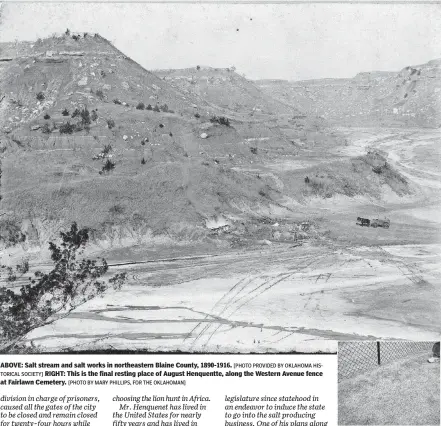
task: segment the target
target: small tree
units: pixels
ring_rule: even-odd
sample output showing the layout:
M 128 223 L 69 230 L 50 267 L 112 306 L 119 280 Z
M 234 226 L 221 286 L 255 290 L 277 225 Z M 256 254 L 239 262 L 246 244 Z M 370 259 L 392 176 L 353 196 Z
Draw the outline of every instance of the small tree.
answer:
M 96 121 L 98 119 L 98 115 L 96 111 L 97 110 L 92 110 L 92 112 L 90 116 L 90 117 L 92 121 Z
M 105 163 L 102 168 L 102 169 L 99 173 L 101 174 L 110 172 L 111 171 L 115 168 L 115 163 L 111 161 L 108 157 Z
M 142 166 L 143 165 L 146 164 L 146 161 L 144 157 L 143 157 L 141 161 Z
M 62 115 L 65 116 L 69 116 L 69 112 L 66 107 L 62 112 Z
M 61 125 L 59 130 L 60 132 L 60 134 L 72 134 L 75 129 L 75 125 L 70 123 L 69 120 L 68 122 Z
M 44 116 L 45 121 L 46 120 L 49 120 L 50 119 L 50 115 L 46 113 Z
M 72 114 L 73 115 L 70 117 L 75 118 L 78 116 L 80 116 L 80 111 L 77 107 Z
M 115 123 L 113 119 L 108 119 L 106 120 L 108 128 L 111 129 L 115 127 Z
M 87 108 L 86 106 L 84 109 L 80 111 L 81 120 L 81 124 L 84 126 L 87 126 L 91 124 L 91 120 L 90 113 Z
M 47 273 L 37 271 L 30 280 L 30 284 L 22 286 L 19 293 L 0 286 L 0 352 L 9 352 L 31 331 L 65 317 L 77 307 L 102 294 L 111 287 L 119 289 L 126 279 L 126 273 L 118 274 L 105 281 L 99 280 L 108 270 L 107 262 L 102 258 L 100 263 L 96 260 L 82 258 L 85 246 L 89 240 L 89 232 L 87 228 L 79 229 L 76 223 L 73 223 L 69 232 L 60 232 L 61 240 L 60 246 L 53 242 L 49 242 L 49 248 L 54 265 L 52 270 Z
M 136 109 L 140 110 L 144 110 L 145 108 L 145 104 L 142 102 L 140 102 L 136 107 Z
M 119 105 L 121 105 L 121 101 L 120 100 L 116 98 L 116 99 L 113 100 L 113 103 Z
M 148 107 L 147 105 L 146 109 L 151 111 L 153 109 L 151 105 L 152 104 L 148 104 Z
M 156 112 L 160 112 L 159 106 L 157 105 L 156 105 L 153 107 L 153 111 Z

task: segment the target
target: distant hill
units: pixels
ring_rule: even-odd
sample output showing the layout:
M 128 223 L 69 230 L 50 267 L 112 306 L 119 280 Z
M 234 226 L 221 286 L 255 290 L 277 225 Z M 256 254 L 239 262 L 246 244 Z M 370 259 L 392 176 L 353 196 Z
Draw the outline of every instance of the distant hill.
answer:
M 154 70 L 153 72 L 164 80 L 185 93 L 196 95 L 201 99 L 229 111 L 251 116 L 258 116 L 264 114 L 272 115 L 281 114 L 296 114 L 300 111 L 293 106 L 287 106 L 264 93 L 252 82 L 236 73 L 233 69 L 227 68 L 195 67 L 193 68 L 170 70 Z
M 255 82 L 264 92 L 287 104 L 294 105 L 309 114 L 317 114 L 332 123 L 355 125 L 403 125 L 438 127 L 441 123 L 441 59 L 436 59 L 422 65 L 409 66 L 398 72 L 361 72 L 351 79 L 324 79 L 300 81 L 272 80 L 262 80 Z
M 315 113 L 306 113 L 296 105 L 275 99 L 271 93 L 266 93 L 253 82 L 237 74 L 234 69 L 228 68 L 196 67 L 192 68 L 168 70 L 158 70 L 152 71 L 172 86 L 188 95 L 196 96 L 202 103 L 206 103 L 215 109 L 218 113 L 237 120 L 236 128 L 246 139 L 254 141 L 254 145 L 263 149 L 269 149 L 282 153 L 288 142 L 301 149 L 311 146 L 317 147 L 321 145 L 328 147 L 345 143 L 344 139 L 336 132 L 331 130 L 327 122 L 322 118 L 317 117 Z

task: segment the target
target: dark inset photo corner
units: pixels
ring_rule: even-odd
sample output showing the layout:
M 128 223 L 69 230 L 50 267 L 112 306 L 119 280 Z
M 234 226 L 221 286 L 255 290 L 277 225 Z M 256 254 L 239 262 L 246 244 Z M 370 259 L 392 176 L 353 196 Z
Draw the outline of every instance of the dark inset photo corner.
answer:
M 338 425 L 440 425 L 440 342 L 426 341 L 386 341 L 347 341 L 338 343 Z

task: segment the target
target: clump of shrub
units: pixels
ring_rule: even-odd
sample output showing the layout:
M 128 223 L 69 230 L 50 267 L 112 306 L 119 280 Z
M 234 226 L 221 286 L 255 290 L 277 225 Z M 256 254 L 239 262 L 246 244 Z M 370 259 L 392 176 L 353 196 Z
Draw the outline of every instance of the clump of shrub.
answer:
M 153 107 L 153 111 L 156 112 L 160 112 L 159 106 L 157 105 L 156 105 Z
M 121 204 L 117 204 L 113 206 L 109 209 L 109 211 L 112 215 L 116 215 L 123 214 L 125 210 L 124 206 L 120 205 Z
M 68 122 L 61 125 L 59 130 L 60 132 L 60 134 L 72 134 L 76 127 L 73 123 L 72 125 L 68 120 Z
M 45 121 L 46 120 L 50 119 L 50 115 L 46 113 L 44 116 Z
M 98 173 L 100 174 L 107 173 L 111 171 L 115 168 L 115 163 L 113 162 L 109 159 L 107 159 L 105 163 L 102 168 L 102 170 Z
M 66 107 L 62 112 L 62 115 L 65 116 L 69 116 L 69 112 Z
M 197 118 L 200 118 L 200 114 L 198 113 L 197 113 L 193 115 Z
M 162 105 L 159 107 L 162 112 L 168 112 L 169 110 L 169 109 L 167 104 L 163 104 L 165 105 Z
M 143 157 L 141 161 L 142 166 L 143 165 L 146 164 L 146 161 L 144 157 Z
M 103 155 L 105 155 L 109 154 L 112 150 L 113 149 L 111 145 L 109 144 L 107 145 L 105 145 L 102 151 Z
M 151 111 L 153 109 L 151 105 L 152 104 L 148 104 L 148 107 L 147 105 L 146 110 L 150 110 Z
M 139 102 L 136 107 L 136 109 L 140 110 L 144 110 L 145 108 L 145 104 L 143 102 Z
M 51 133 L 52 130 L 51 129 L 48 123 L 45 123 L 42 127 L 41 129 L 42 133 L 47 134 Z
M 111 129 L 115 127 L 115 121 L 112 119 L 108 119 L 106 120 L 107 126 L 110 130 Z
M 256 147 L 250 147 L 250 149 L 251 153 L 257 155 L 258 151 L 258 148 Z
M 113 103 L 119 105 L 121 105 L 122 104 L 120 100 L 116 98 L 116 99 L 113 100 Z
M 210 118 L 210 122 L 215 123 L 217 123 L 221 125 L 226 125 L 224 126 L 230 127 L 230 122 L 228 118 L 222 116 L 218 117 L 216 116 L 214 116 Z
M 78 116 L 80 116 L 80 111 L 77 107 L 72 114 L 71 117 L 74 118 Z
M 102 78 L 106 77 L 106 74 L 104 70 L 102 70 L 101 69 L 100 74 Z
M 164 126 L 161 122 L 159 125 L 160 128 L 163 128 Z
M 92 112 L 90 116 L 90 117 L 92 121 L 96 121 L 98 119 L 98 115 L 96 111 L 97 110 L 92 110 Z
M 41 92 L 37 93 L 36 98 L 38 101 L 42 101 L 46 98 L 45 97 L 44 93 L 40 91 Z
M 95 92 L 96 96 L 101 100 L 104 100 L 105 98 L 105 96 L 102 90 L 100 89 L 99 89 Z

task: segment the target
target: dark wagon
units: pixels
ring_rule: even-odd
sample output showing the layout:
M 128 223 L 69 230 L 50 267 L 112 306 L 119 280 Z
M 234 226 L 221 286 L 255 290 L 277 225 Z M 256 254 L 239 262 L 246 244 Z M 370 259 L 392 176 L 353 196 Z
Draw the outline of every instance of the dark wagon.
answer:
M 357 218 L 357 222 L 356 224 L 360 226 L 368 226 L 369 228 L 370 224 L 370 220 L 366 218 L 358 217 Z

